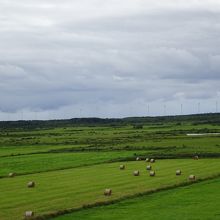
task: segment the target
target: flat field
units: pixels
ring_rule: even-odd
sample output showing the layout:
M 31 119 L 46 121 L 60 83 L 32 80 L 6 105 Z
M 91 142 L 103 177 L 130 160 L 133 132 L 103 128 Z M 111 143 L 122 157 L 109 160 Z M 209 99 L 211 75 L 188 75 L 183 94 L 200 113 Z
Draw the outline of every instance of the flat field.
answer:
M 55 218 L 54 220 L 77 220 L 81 219 L 88 220 L 113 220 L 111 219 L 120 220 L 124 220 L 131 219 L 129 220 L 143 219 L 156 220 L 154 219 L 173 220 L 179 219 L 184 220 L 218 220 L 220 217 L 220 192 L 219 188 L 220 184 L 220 178 L 217 179 L 206 181 L 192 185 L 156 193 L 152 195 L 149 195 L 127 200 L 119 203 L 107 206 L 90 209 L 76 212 Z
M 220 135 L 209 135 L 215 133 L 220 133 L 220 114 L 206 115 L 149 118 L 130 118 L 118 120 L 78 119 L 73 120 L 37 122 L 39 121 L 0 122 L 0 220 L 19 220 L 24 218 L 24 211 L 33 210 L 37 219 L 50 219 L 55 217 L 62 219 L 135 219 L 135 216 L 146 218 L 146 213 L 149 213 L 148 218 L 155 219 L 156 205 L 161 208 L 164 219 L 173 219 L 183 217 L 188 220 L 191 216 L 190 211 L 195 211 L 200 208 L 204 212 L 199 212 L 197 217 L 191 219 L 205 219 L 209 212 L 217 219 L 219 212 L 212 212 L 212 207 L 204 202 L 196 203 L 200 198 L 197 194 L 187 195 L 191 198 L 189 207 L 180 211 L 181 201 L 185 204 L 184 190 L 195 189 L 197 185 L 201 187 L 203 199 L 212 202 L 216 201 L 214 206 L 220 203 L 217 197 L 219 190 L 211 201 L 206 189 L 199 181 L 191 186 L 181 187 L 192 183 L 187 179 L 190 174 L 196 175 L 197 180 L 206 181 L 210 178 L 210 194 L 217 190 L 216 184 L 220 173 Z M 147 163 L 143 160 L 137 162 L 135 157 L 146 158 L 156 158 L 156 163 L 151 165 L 156 172 L 156 177 L 150 177 L 146 167 Z M 102 194 L 106 188 L 112 188 L 112 195 L 107 197 Z M 34 180 L 37 185 L 33 188 L 27 188 L 27 183 Z M 145 204 L 149 197 L 153 201 L 144 211 Z M 182 176 L 174 175 L 177 168 L 182 170 Z M 140 176 L 133 176 L 133 170 L 140 170 Z M 168 200 L 176 204 L 172 212 Z M 125 164 L 126 170 L 119 170 L 119 164 Z M 128 214 L 119 213 L 123 206 Z M 204 134 L 208 135 L 196 136 L 189 136 L 186 134 Z M 10 172 L 17 174 L 12 178 L 7 177 Z M 93 208 L 114 202 L 114 205 Z M 199 155 L 199 160 L 192 159 L 195 155 Z M 129 207 L 130 202 L 137 208 Z M 201 208 L 206 206 L 207 213 Z M 116 212 L 111 213 L 111 206 Z M 86 211 L 85 207 L 93 207 Z M 70 215 L 63 215 L 71 211 Z
M 22 219 L 23 215 L 26 210 L 34 210 L 36 215 L 40 215 L 56 213 L 63 210 L 83 207 L 85 205 L 119 199 L 128 196 L 136 195 L 178 184 L 188 182 L 188 176 L 193 173 L 199 179 L 220 175 L 220 159 L 203 159 L 199 160 L 185 159 L 168 159 L 166 160 L 159 160 L 152 166 L 156 173 L 156 177 L 150 177 L 148 171 L 146 171 L 146 162 L 142 161 L 134 162 L 125 162 L 126 170 L 119 170 L 120 163 L 115 163 L 96 165 L 85 167 L 56 171 L 13 177 L 15 178 L 4 178 L 0 180 L 1 197 L 0 204 L 0 219 L 8 220 L 11 219 Z M 113 192 L 112 196 L 106 198 L 103 194 L 105 188 L 111 188 Z M 36 188 L 27 188 L 26 184 L 30 181 L 36 181 Z M 176 169 L 181 169 L 183 173 L 181 176 L 175 176 Z M 140 176 L 133 176 L 133 170 L 140 170 Z

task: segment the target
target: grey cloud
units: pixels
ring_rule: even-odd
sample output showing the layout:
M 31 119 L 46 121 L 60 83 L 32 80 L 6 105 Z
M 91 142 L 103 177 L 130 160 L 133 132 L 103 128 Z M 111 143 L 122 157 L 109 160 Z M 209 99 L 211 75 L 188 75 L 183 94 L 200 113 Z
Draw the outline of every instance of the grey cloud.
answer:
M 178 103 L 189 100 L 196 101 L 202 100 L 212 102 L 218 98 L 220 76 L 219 72 L 220 50 L 220 28 L 219 23 L 220 15 L 220 6 L 217 1 L 204 1 L 198 5 L 196 0 L 189 3 L 182 1 L 167 0 L 166 4 L 162 0 L 156 3 L 152 1 L 139 1 L 123 0 L 119 6 L 116 0 L 109 0 L 105 3 L 99 0 L 67 1 L 31 1 L 23 0 L 18 3 L 11 1 L 1 1 L 0 6 L 0 93 L 1 103 L 0 110 L 15 112 L 23 109 L 61 112 L 61 110 L 71 108 L 83 106 L 95 114 L 94 105 L 106 106 L 109 112 L 113 111 L 116 115 L 116 109 L 129 113 L 129 106 L 135 106 L 140 103 L 155 103 L 172 102 L 172 106 Z M 133 111 L 139 111 L 137 107 L 133 107 Z M 119 116 L 125 115 L 119 112 Z

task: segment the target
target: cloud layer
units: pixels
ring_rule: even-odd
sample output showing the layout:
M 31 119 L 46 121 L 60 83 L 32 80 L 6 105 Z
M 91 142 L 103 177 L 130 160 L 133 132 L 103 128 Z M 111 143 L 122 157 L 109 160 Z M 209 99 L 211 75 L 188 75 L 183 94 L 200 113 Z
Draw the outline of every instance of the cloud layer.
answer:
M 120 4 L 115 0 L 66 0 L 62 1 L 36 0 L 23 0 L 15 2 L 11 0 L 0 0 L 0 86 L 1 112 L 0 119 L 5 120 L 10 113 L 10 119 L 20 119 L 23 111 L 28 119 L 35 118 L 38 111 L 39 118 L 63 118 L 85 116 L 118 117 L 137 115 L 180 114 L 180 104 L 184 105 L 184 113 L 207 112 L 216 111 L 216 103 L 220 97 L 220 4 L 218 0 L 193 0 L 189 2 L 181 0 L 161 0 L 157 1 L 149 0 L 121 0 Z M 200 101 L 201 109 L 197 106 Z

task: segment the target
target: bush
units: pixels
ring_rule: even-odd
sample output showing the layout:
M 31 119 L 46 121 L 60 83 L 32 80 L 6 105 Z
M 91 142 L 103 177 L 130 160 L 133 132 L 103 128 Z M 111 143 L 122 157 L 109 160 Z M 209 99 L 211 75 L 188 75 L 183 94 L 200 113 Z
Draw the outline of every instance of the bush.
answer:
M 143 129 L 143 125 L 141 124 L 135 124 L 137 125 L 133 125 L 133 129 Z

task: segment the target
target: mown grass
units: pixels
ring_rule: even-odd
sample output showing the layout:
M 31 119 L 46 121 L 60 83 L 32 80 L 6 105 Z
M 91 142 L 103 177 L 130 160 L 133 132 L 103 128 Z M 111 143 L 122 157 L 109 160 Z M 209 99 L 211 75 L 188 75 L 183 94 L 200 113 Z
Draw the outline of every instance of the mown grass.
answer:
M 85 205 L 114 200 L 128 196 L 159 189 L 188 181 L 187 178 L 189 174 L 194 174 L 199 178 L 203 178 L 214 175 L 220 174 L 220 159 L 202 159 L 197 161 L 190 159 L 174 159 L 172 160 L 158 160 L 153 166 L 156 171 L 156 177 L 149 177 L 148 173 L 145 169 L 147 163 L 143 161 L 137 162 L 125 162 L 126 169 L 122 171 L 118 168 L 120 163 L 105 164 L 79 168 L 28 175 L 9 178 L 0 179 L 0 189 L 1 193 L 0 208 L 0 219 L 5 220 L 22 219 L 23 215 L 26 210 L 31 210 L 35 211 L 37 215 L 49 214 L 63 210 L 83 207 Z M 112 188 L 113 192 L 112 196 L 107 198 L 102 195 L 105 188 Z M 27 182 L 32 180 L 36 182 L 36 187 L 31 190 L 26 187 Z M 137 169 L 142 173 L 139 177 L 133 177 L 132 172 Z M 175 174 L 176 169 L 182 169 L 183 175 L 177 177 Z
M 5 157 L 1 158 L 0 163 L 0 177 L 6 177 L 11 172 L 15 173 L 20 175 L 55 170 L 71 168 L 90 165 L 103 163 L 108 162 L 126 159 L 127 158 L 135 158 L 135 151 L 114 151 L 116 152 L 110 151 L 112 152 L 88 152 L 66 153 L 60 153 L 40 154 L 26 155 L 9 157 Z M 143 151 L 139 151 L 138 153 L 147 155 L 147 152 Z
M 197 219 L 202 220 L 215 220 L 220 219 L 220 192 L 219 188 L 220 182 L 220 178 L 216 178 L 218 179 L 209 180 L 188 186 L 170 190 L 159 192 L 152 195 L 148 195 L 120 202 L 112 205 L 84 210 L 70 214 L 54 218 L 54 220 L 77 220 L 81 219 L 86 220 L 113 220 L 111 219 L 120 220 L 127 220 L 146 219 L 153 220 L 157 219 L 170 220 L 174 220 L 178 219 L 185 220 L 193 220 Z
M 195 154 L 218 157 L 220 153 L 220 136 L 212 136 L 188 137 L 186 133 L 199 133 L 220 132 L 220 126 L 217 119 L 213 124 L 206 120 L 207 116 L 203 116 L 204 124 L 188 121 L 176 121 L 172 117 L 166 122 L 159 118 L 153 123 L 144 123 L 143 129 L 134 129 L 132 123 L 119 124 L 115 126 L 110 123 L 104 125 L 80 126 L 69 123 L 66 127 L 56 127 L 56 123 L 46 127 L 28 126 L 11 126 L 0 129 L 0 177 L 5 177 L 10 171 L 21 175 L 11 179 L 7 178 L 0 179 L 0 220 L 7 220 L 22 219 L 25 210 L 33 210 L 38 215 L 48 214 L 73 209 L 104 202 L 114 201 L 123 198 L 177 184 L 187 181 L 188 174 L 193 173 L 202 178 L 220 173 L 220 162 L 216 159 L 203 159 L 196 161 L 184 159 L 180 160 L 159 160 L 155 165 L 157 176 L 151 179 L 147 174 L 144 162 L 125 162 L 128 166 L 125 171 L 118 170 L 119 163 L 105 163 L 111 161 L 134 157 L 134 154 L 167 158 L 171 157 L 179 158 L 190 157 Z M 113 188 L 113 194 L 109 199 L 103 196 L 103 190 L 108 187 Z M 26 189 L 26 183 L 30 180 L 36 181 L 37 186 L 33 189 Z M 141 169 L 141 177 L 133 177 L 131 172 L 135 169 Z M 183 169 L 183 176 L 177 178 L 174 171 L 178 168 Z

